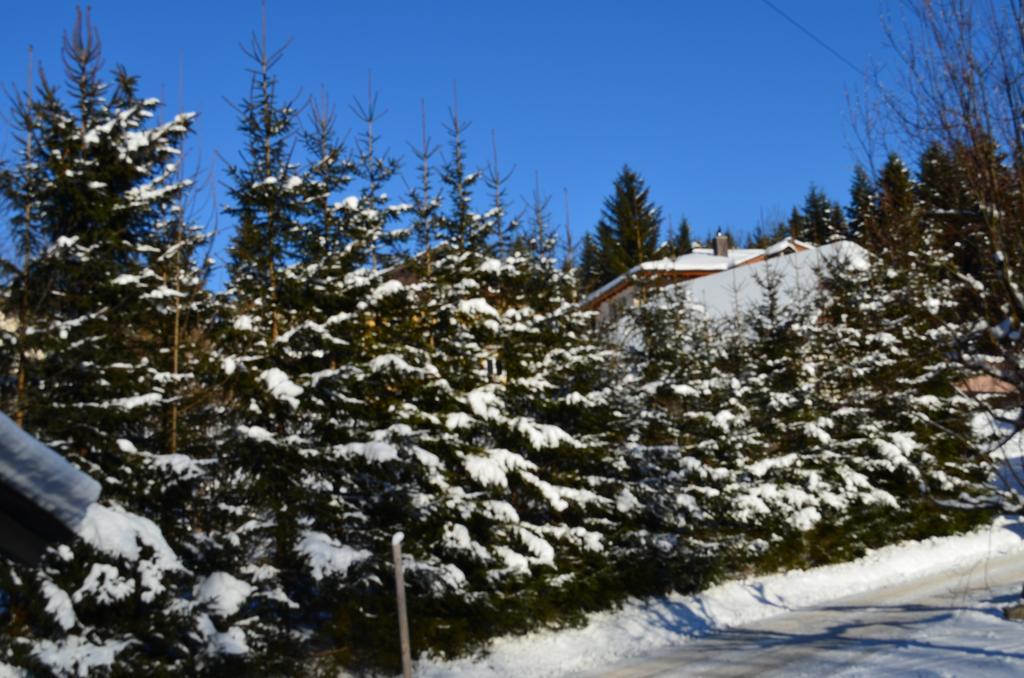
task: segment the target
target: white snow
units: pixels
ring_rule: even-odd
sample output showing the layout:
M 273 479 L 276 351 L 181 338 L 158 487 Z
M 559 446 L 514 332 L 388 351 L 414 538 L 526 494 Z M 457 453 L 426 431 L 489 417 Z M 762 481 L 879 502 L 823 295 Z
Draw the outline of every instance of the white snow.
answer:
M 392 445 L 388 443 L 380 441 L 373 441 L 364 443 L 362 442 L 343 444 L 335 447 L 334 451 L 343 457 L 360 456 L 371 462 L 379 463 L 383 463 L 399 459 L 399 454 L 397 449 Z
M 24 669 L 2 662 L 0 662 L 0 678 L 28 678 L 29 676 L 28 672 Z
M 260 378 L 264 383 L 271 396 L 277 399 L 287 403 L 294 409 L 299 406 L 298 396 L 304 392 L 303 388 L 293 382 L 287 374 L 278 368 L 274 367 L 266 370 L 260 374 Z
M 908 542 L 879 549 L 853 562 L 724 583 L 696 595 L 674 594 L 648 601 L 630 600 L 621 610 L 593 614 L 584 628 L 559 631 L 542 631 L 520 636 L 502 637 L 492 642 L 486 656 L 451 660 L 420 657 L 415 672 L 421 677 L 557 676 L 608 666 L 624 658 L 637 656 L 682 643 L 715 630 L 748 623 L 785 612 L 967 566 L 1000 555 L 1024 552 L 1024 520 L 1001 518 L 991 526 L 964 535 Z M 527 558 L 510 550 L 500 553 L 509 568 L 528 568 Z M 912 647 L 898 656 L 906 664 L 892 666 L 920 667 L 924 658 Z M 1011 626 L 1015 655 L 1022 658 L 1019 627 Z M 880 661 L 877 668 L 888 675 L 905 674 Z M 990 614 L 988 619 L 979 618 L 979 623 L 993 624 Z M 865 675 L 862 671 L 852 670 L 848 675 Z M 940 675 L 974 675 L 954 672 Z
M 135 583 L 133 579 L 123 577 L 117 567 L 102 563 L 93 563 L 89 573 L 82 584 L 72 597 L 73 601 L 77 603 L 88 597 L 103 605 L 123 600 L 135 592 Z
M 137 448 L 130 440 L 124 439 L 117 439 L 116 444 L 119 450 L 122 452 L 130 454 L 134 454 L 138 452 Z
M 163 401 L 163 395 L 155 392 L 150 393 L 115 399 L 109 402 L 110 406 L 126 410 L 132 410 L 136 408 L 158 403 Z
M 40 661 L 52 669 L 57 675 L 71 675 L 84 678 L 92 673 L 94 669 L 111 666 L 115 661 L 118 654 L 133 642 L 128 640 L 109 640 L 99 646 L 77 635 L 72 635 L 58 642 L 43 640 L 37 642 L 33 652 Z
M 507 473 L 519 469 L 534 470 L 538 467 L 523 456 L 505 449 L 495 448 L 486 450 L 486 456 L 480 455 L 469 455 L 463 459 L 464 468 L 475 481 L 485 486 L 491 486 L 508 487 Z
M 1024 652 L 1022 647 L 1020 623 L 1004 621 L 1000 616 L 999 603 L 1007 603 L 1016 597 L 1020 586 L 1013 586 L 1002 599 L 964 600 L 960 609 L 950 613 L 935 611 L 935 619 L 908 639 L 878 643 L 878 648 L 864 656 L 858 656 L 855 663 L 832 674 L 839 678 L 926 676 L 942 677 L 963 676 L 1016 678 L 1024 673 Z M 836 669 L 835 663 L 826 669 L 819 660 L 818 666 L 807 667 L 816 670 L 814 675 L 825 675 Z
M 196 585 L 194 595 L 197 602 L 205 604 L 206 608 L 216 615 L 226 617 L 236 614 L 254 591 L 254 586 L 223 571 L 218 571 L 210 574 Z
M 239 626 L 231 626 L 226 632 L 219 632 L 208 615 L 200 615 L 197 619 L 197 626 L 200 633 L 207 643 L 207 654 L 212 656 L 223 655 L 246 655 L 249 651 L 245 630 Z
M 458 306 L 459 313 L 472 316 L 477 315 L 483 316 L 498 317 L 498 312 L 484 298 L 476 297 L 477 298 L 466 299 L 461 301 Z
M 308 530 L 303 532 L 302 538 L 296 546 L 296 551 L 306 558 L 311 569 L 313 578 L 321 581 L 325 576 L 336 575 L 344 576 L 352 565 L 367 559 L 372 555 L 368 550 L 357 549 L 341 544 L 337 540 L 322 532 Z
M 694 302 L 700 305 L 710 317 L 722 319 L 735 318 L 753 308 L 764 299 L 764 288 L 759 282 L 771 277 L 777 278 L 779 302 L 782 306 L 813 303 L 823 266 L 836 259 L 854 267 L 866 265 L 868 254 L 859 246 L 849 241 L 838 241 L 812 249 L 730 269 L 680 284 Z
M 233 328 L 240 331 L 252 331 L 254 328 L 254 322 L 252 317 L 248 315 L 240 315 L 233 321 Z
M 78 623 L 70 595 L 47 578 L 41 582 L 41 593 L 47 602 L 44 609 L 65 632 L 71 629 Z
M 237 430 L 245 436 L 251 439 L 261 442 L 271 442 L 275 440 L 275 438 L 269 430 L 259 426 L 252 426 L 238 425 Z
M 141 577 L 142 591 L 140 598 L 145 602 L 150 602 L 165 589 L 162 580 L 165 572 L 183 569 L 178 558 L 164 538 L 158 526 L 150 520 L 114 506 L 109 507 L 98 504 L 91 504 L 78 530 L 79 536 L 96 549 L 110 556 L 138 563 L 137 569 Z M 146 558 L 142 558 L 143 546 L 148 547 L 151 552 Z
M 390 296 L 403 292 L 406 288 L 404 284 L 398 280 L 387 280 L 374 289 L 370 296 L 371 301 L 378 302 Z

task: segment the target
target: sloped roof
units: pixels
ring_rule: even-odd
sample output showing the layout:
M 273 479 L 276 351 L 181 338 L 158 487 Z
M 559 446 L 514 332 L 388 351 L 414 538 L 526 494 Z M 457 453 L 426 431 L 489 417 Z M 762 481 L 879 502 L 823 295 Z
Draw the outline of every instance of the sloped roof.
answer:
M 781 257 L 777 257 L 701 277 L 677 284 L 687 291 L 691 299 L 702 306 L 711 317 L 718 318 L 734 317 L 751 309 L 764 299 L 764 291 L 758 281 L 770 275 L 778 275 L 780 302 L 784 304 L 797 303 L 813 303 L 822 266 L 833 257 L 847 260 L 855 266 L 867 266 L 869 259 L 866 250 L 851 241 L 838 241 Z
M 712 272 L 725 271 L 744 264 L 761 256 L 773 256 L 788 249 L 812 248 L 813 245 L 791 238 L 786 238 L 766 248 L 743 248 L 729 249 L 726 256 L 716 256 L 712 248 L 694 248 L 692 252 L 679 256 L 643 262 L 598 288 L 585 297 L 581 303 L 585 307 L 595 303 L 619 288 L 627 287 L 630 280 L 642 274 L 655 273 L 671 273 L 684 274 L 690 272 L 703 274 Z

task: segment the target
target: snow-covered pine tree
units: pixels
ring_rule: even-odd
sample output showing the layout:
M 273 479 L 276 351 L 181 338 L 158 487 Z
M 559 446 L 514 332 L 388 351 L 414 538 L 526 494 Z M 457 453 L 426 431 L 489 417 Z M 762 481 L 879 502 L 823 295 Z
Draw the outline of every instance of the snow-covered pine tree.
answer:
M 651 593 L 696 588 L 712 574 L 712 565 L 726 545 L 732 554 L 743 552 L 742 546 L 725 518 L 729 507 L 723 492 L 735 475 L 733 458 L 742 441 L 732 434 L 744 416 L 730 373 L 721 369 L 729 366 L 727 328 L 717 327 L 689 297 L 683 285 L 648 290 L 646 303 L 633 307 L 619 323 L 622 342 L 624 378 L 620 388 L 620 406 L 631 425 L 627 467 L 638 520 L 628 536 L 634 541 L 634 562 L 642 562 L 643 579 L 637 589 Z
M 634 507 L 622 446 L 627 426 L 617 409 L 618 361 L 607 340 L 594 331 L 592 315 L 577 306 L 578 282 L 575 271 L 559 265 L 555 253 L 557 241 L 549 225 L 546 198 L 537 186 L 527 210 L 529 218 L 510 252 L 501 259 L 494 307 L 505 325 L 494 355 L 494 379 L 501 383 L 508 424 L 495 430 L 496 442 L 502 448 L 519 451 L 541 470 L 538 475 L 565 488 L 583 488 L 593 496 L 582 494 L 561 505 L 522 493 L 515 506 L 521 517 L 544 538 L 558 538 L 561 531 L 577 535 L 576 539 L 561 539 L 557 546 L 557 570 L 536 572 L 531 582 L 529 596 L 517 603 L 531 607 L 540 618 L 556 619 L 573 610 L 597 609 L 623 596 L 642 576 L 636 569 L 609 567 L 609 563 L 630 561 L 620 537 L 629 525 Z
M 738 448 L 735 459 L 737 476 L 734 485 L 726 490 L 732 504 L 732 518 L 742 524 L 748 538 L 760 540 L 760 545 L 769 549 L 769 567 L 777 557 L 783 565 L 801 561 L 806 549 L 804 534 L 826 518 L 830 508 L 827 502 L 830 491 L 829 464 L 822 455 L 829 438 L 829 422 L 814 396 L 818 386 L 816 357 L 806 337 L 815 320 L 814 289 L 795 290 L 786 278 L 797 271 L 780 259 L 769 261 L 757 275 L 759 300 L 744 312 L 740 351 L 734 368 L 737 379 L 737 397 L 743 401 L 747 416 L 732 425 L 732 436 Z
M 230 248 L 229 287 L 218 297 L 217 360 L 221 367 L 221 414 L 211 433 L 217 452 L 216 472 L 204 488 L 208 510 L 201 555 L 205 577 L 196 587 L 202 613 L 199 632 L 207 644 L 204 654 L 224 663 L 217 670 L 258 665 L 268 670 L 285 670 L 302 655 L 301 608 L 286 592 L 300 588 L 305 580 L 301 557 L 295 550 L 303 516 L 298 502 L 308 443 L 301 435 L 302 426 L 296 414 L 303 389 L 288 370 L 288 344 L 279 340 L 311 310 L 303 295 L 302 280 L 294 279 L 295 254 L 301 245 L 310 246 L 310 230 L 304 225 L 313 204 L 296 154 L 299 140 L 296 104 L 280 97 L 275 69 L 284 51 L 269 51 L 264 40 L 254 36 L 246 53 L 252 63 L 249 93 L 236 107 L 244 141 L 240 163 L 228 166 L 230 205 L 226 210 L 238 222 Z
M 302 580 L 287 592 L 300 605 L 301 623 L 312 652 L 325 652 L 326 662 L 384 662 L 397 656 L 392 649 L 395 624 L 390 590 L 389 551 L 395 520 L 417 496 L 407 468 L 419 464 L 408 409 L 402 409 L 406 384 L 389 379 L 392 368 L 425 362 L 413 338 L 404 331 L 416 313 L 417 297 L 401 280 L 403 269 L 389 266 L 389 250 L 404 232 L 393 228 L 408 206 L 391 204 L 384 190 L 399 165 L 380 149 L 375 130 L 377 96 L 371 93 L 368 101 L 355 107 L 365 127 L 351 159 L 334 136 L 334 114 L 326 102 L 312 107 L 310 131 L 304 135 L 307 154 L 314 160 L 306 180 L 312 208 L 305 226 L 315 247 L 300 250 L 288 277 L 300 286 L 309 307 L 299 323 L 279 338 L 277 364 L 295 375 L 303 390 L 297 412 L 304 462 L 301 476 L 291 479 L 297 490 L 295 510 L 300 513 L 300 528 L 292 548 L 302 559 Z M 355 194 L 341 196 L 354 183 L 359 187 Z
M 893 269 L 882 260 L 849 247 L 821 263 L 821 321 L 814 327 L 810 341 L 820 351 L 818 397 L 828 414 L 831 459 L 837 476 L 835 504 L 844 509 L 834 528 L 821 531 L 816 538 L 829 557 L 855 557 L 868 548 L 899 540 L 953 532 L 984 518 L 985 511 L 972 510 L 984 505 L 987 462 L 978 453 L 969 423 L 974 405 L 955 390 L 965 377 L 952 350 L 965 322 L 958 311 L 958 282 L 949 275 L 955 253 L 928 246 L 941 234 L 941 223 L 921 235 L 925 248 L 909 254 L 911 268 Z
M 850 202 L 846 212 L 848 227 L 848 238 L 862 245 L 874 227 L 874 222 L 877 217 L 875 186 L 869 175 L 862 165 L 858 164 L 855 168 L 850 189 Z
M 579 405 L 565 378 L 541 389 L 535 378 L 551 379 L 564 367 L 570 372 L 581 365 L 569 352 L 549 353 L 531 347 L 541 326 L 570 327 L 548 317 L 565 310 L 562 302 L 538 300 L 537 312 L 522 306 L 520 295 L 504 300 L 528 269 L 525 254 L 495 255 L 496 213 L 477 213 L 472 206 L 472 188 L 480 175 L 466 172 L 462 122 L 453 116 L 451 153 L 440 175 L 448 197 L 443 209 L 436 200 L 429 162 L 420 167 L 425 175 L 413 198 L 413 228 L 427 248 L 364 289 L 354 316 L 364 318 L 352 364 L 321 374 L 309 391 L 334 406 L 333 456 L 349 475 L 338 488 L 339 504 L 334 534 L 323 533 L 318 553 L 346 551 L 350 556 L 345 568 L 320 567 L 326 585 L 346 588 L 345 599 L 335 622 L 339 655 L 384 665 L 397 662 L 390 588 L 389 540 L 396 531 L 405 532 L 406 572 L 414 605 L 413 646 L 460 651 L 499 631 L 530 628 L 550 614 L 563 616 L 567 610 L 546 608 L 539 592 L 568 590 L 579 573 L 577 553 L 603 557 L 602 536 L 586 527 L 583 510 L 596 504 L 608 507 L 577 466 L 569 468 L 590 443 L 553 423 L 544 409 Z M 551 405 L 539 405 L 538 388 L 557 398 Z M 553 363 L 559 354 L 568 365 Z
M 16 105 L 26 149 L 8 183 L 8 205 L 24 219 L 13 227 L 33 236 L 11 298 L 31 309 L 20 337 L 29 345 L 18 347 L 24 377 L 17 394 L 25 427 L 94 476 L 103 484 L 103 502 L 92 508 L 80 530 L 82 541 L 50 552 L 39 569 L 4 567 L 0 587 L 5 592 L 4 630 L 13 641 L 5 646 L 5 661 L 59 674 L 101 671 L 115 663 L 130 673 L 158 673 L 188 670 L 188 609 L 177 598 L 191 586 L 181 559 L 187 509 L 178 512 L 168 542 L 158 522 L 167 520 L 166 501 L 195 480 L 200 467 L 185 454 L 170 455 L 165 444 L 164 414 L 179 395 L 169 387 L 160 331 L 165 319 L 155 305 L 166 286 L 151 264 L 172 250 L 166 239 L 166 218 L 189 185 L 176 171 L 180 147 L 191 126 L 191 113 L 154 125 L 158 100 L 138 97 L 136 79 L 118 68 L 111 83 L 101 79 L 100 42 L 90 23 L 80 15 L 63 48 L 68 95 L 64 97 L 44 78 L 34 96 L 24 95 Z

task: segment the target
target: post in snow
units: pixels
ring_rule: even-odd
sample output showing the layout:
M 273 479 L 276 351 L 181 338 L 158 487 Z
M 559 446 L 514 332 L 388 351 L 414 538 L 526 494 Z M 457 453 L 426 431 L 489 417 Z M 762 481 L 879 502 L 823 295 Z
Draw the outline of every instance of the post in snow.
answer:
M 403 678 L 412 678 L 411 654 L 404 581 L 402 562 L 402 550 L 401 545 L 404 539 L 404 532 L 396 532 L 392 538 L 392 547 L 394 563 L 396 596 L 397 602 L 403 674 Z

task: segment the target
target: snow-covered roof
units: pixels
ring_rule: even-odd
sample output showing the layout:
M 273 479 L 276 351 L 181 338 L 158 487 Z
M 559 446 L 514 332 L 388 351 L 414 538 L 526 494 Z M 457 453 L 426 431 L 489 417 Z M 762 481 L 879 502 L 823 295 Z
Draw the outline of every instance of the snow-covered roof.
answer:
M 765 257 L 772 257 L 791 248 L 795 251 L 805 250 L 814 248 L 814 245 L 794 238 L 787 238 L 771 245 L 764 250 Z
M 712 248 L 694 248 L 690 254 L 685 256 L 700 256 L 708 258 L 723 259 L 727 259 L 731 261 L 733 265 L 738 265 L 751 259 L 756 258 L 764 254 L 766 250 L 761 248 L 730 248 L 727 253 L 727 257 L 718 257 Z
M 771 274 L 778 275 L 780 303 L 811 303 L 818 284 L 819 273 L 824 263 L 834 257 L 845 258 L 856 266 L 867 265 L 868 259 L 867 252 L 857 244 L 847 241 L 838 241 L 829 244 L 739 267 L 680 283 L 694 301 L 703 306 L 709 315 L 716 318 L 733 317 L 749 310 L 762 301 L 765 292 L 759 282 Z
M 59 454 L 31 436 L 5 415 L 0 412 L 0 490 L 6 498 L 0 512 L 0 552 L 28 564 L 36 563 L 48 545 L 70 541 L 81 524 L 89 508 L 100 495 L 101 487 L 99 483 L 75 467 Z
M 726 256 L 717 256 L 712 248 L 695 248 L 689 253 L 683 255 L 644 262 L 635 266 L 592 292 L 581 302 L 585 306 L 597 303 L 615 290 L 628 286 L 631 279 L 639 275 L 657 272 L 683 274 L 690 272 L 702 274 L 729 270 L 763 256 L 767 257 L 776 255 L 788 249 L 796 251 L 814 246 L 792 238 L 786 238 L 766 248 L 741 248 L 729 249 Z

